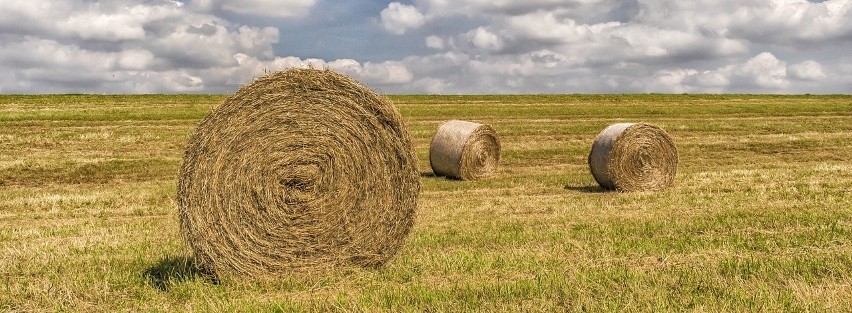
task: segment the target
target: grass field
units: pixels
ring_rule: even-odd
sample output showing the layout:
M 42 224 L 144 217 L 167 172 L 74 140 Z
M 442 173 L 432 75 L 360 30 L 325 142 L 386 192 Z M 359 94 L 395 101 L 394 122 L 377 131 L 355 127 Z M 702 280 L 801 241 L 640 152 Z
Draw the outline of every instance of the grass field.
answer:
M 187 264 L 191 256 L 179 233 L 174 189 L 184 145 L 197 122 L 225 96 L 0 96 L 0 311 L 391 311 L 807 311 L 852 312 L 852 96 L 654 95 L 485 96 L 393 96 L 415 140 L 423 177 L 416 224 L 400 254 L 382 270 L 343 268 L 327 273 L 297 274 L 270 281 L 216 283 Z M 680 151 L 680 165 L 675 187 L 659 193 L 612 193 L 598 189 L 585 161 L 595 135 L 608 124 L 626 121 L 654 123 L 669 131 Z M 440 123 L 453 117 L 492 124 L 502 136 L 504 150 L 498 176 L 481 181 L 461 182 L 431 177 L 427 156 L 430 137 Z

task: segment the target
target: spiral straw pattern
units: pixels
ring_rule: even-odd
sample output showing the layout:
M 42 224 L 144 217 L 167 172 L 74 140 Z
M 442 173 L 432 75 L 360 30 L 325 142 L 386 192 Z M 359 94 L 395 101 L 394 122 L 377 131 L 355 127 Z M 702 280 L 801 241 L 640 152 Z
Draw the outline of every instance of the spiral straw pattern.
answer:
M 601 187 L 608 189 L 615 189 L 621 191 L 655 191 L 667 188 L 673 184 L 676 174 L 678 159 L 677 150 L 669 135 L 659 127 L 647 124 L 619 123 L 611 125 L 602 131 L 595 139 L 589 158 L 589 163 L 592 174 Z
M 441 125 L 434 136 L 430 148 L 430 163 L 434 173 L 439 176 L 443 176 L 463 180 L 473 180 L 493 175 L 499 163 L 501 150 L 500 139 L 496 131 L 490 126 L 472 122 L 457 120 L 451 120 Z
M 260 277 L 297 269 L 353 264 L 366 267 L 379 267 L 395 255 L 412 227 L 420 185 L 416 157 L 409 135 L 392 103 L 350 78 L 329 70 L 293 69 L 266 75 L 243 87 L 205 118 L 191 137 L 185 152 L 178 187 L 178 197 L 181 228 L 199 263 L 217 273 L 228 272 Z

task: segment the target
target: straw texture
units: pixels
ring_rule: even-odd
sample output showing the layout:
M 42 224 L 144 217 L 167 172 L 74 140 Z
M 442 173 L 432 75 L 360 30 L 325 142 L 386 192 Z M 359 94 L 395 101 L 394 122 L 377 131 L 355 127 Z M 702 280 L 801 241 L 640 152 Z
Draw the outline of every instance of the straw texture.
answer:
M 420 184 L 416 158 L 409 135 L 392 103 L 352 79 L 328 70 L 293 69 L 267 75 L 242 88 L 203 120 L 189 140 L 180 173 L 178 195 L 181 229 L 198 262 L 216 273 L 236 273 L 255 277 L 272 276 L 291 270 L 348 265 L 379 267 L 396 254 L 412 226 Z
M 434 173 L 439 176 L 445 176 L 451 178 L 465 180 L 473 180 L 489 176 L 495 172 L 499 162 L 501 150 L 500 139 L 496 131 L 490 126 L 472 122 L 457 120 L 451 120 L 441 125 L 434 136 L 430 148 L 430 163 Z
M 588 160 L 592 174 L 601 187 L 608 189 L 615 189 L 621 191 L 653 191 L 665 189 L 673 184 L 677 170 L 678 158 L 677 150 L 669 135 L 659 127 L 647 124 L 624 123 L 612 124 L 602 131 L 595 139 Z

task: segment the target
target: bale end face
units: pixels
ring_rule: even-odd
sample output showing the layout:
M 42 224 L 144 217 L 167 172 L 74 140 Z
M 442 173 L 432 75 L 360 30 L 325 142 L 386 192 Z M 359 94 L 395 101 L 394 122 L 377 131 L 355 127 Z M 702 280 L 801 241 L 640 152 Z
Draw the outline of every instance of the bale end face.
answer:
M 492 175 L 496 170 L 499 163 L 501 148 L 499 134 L 490 126 L 472 122 L 457 120 L 452 120 L 440 125 L 433 138 L 430 148 L 430 164 L 435 175 L 464 180 L 473 180 L 482 178 Z
M 196 129 L 187 146 L 180 174 L 178 192 L 181 229 L 200 264 L 218 273 L 230 273 L 255 277 L 273 276 L 290 270 L 347 265 L 377 267 L 388 261 L 399 249 L 412 226 L 420 184 L 416 158 L 409 135 L 402 124 L 400 115 L 389 101 L 348 77 L 327 70 L 295 69 L 264 76 L 245 86 L 209 114 Z
M 611 125 L 602 131 L 595 139 L 589 157 L 590 170 L 600 186 L 606 189 L 613 189 L 621 191 L 652 191 L 661 190 L 669 187 L 673 184 L 676 174 L 678 159 L 677 150 L 670 136 L 659 127 L 647 124 L 619 123 Z

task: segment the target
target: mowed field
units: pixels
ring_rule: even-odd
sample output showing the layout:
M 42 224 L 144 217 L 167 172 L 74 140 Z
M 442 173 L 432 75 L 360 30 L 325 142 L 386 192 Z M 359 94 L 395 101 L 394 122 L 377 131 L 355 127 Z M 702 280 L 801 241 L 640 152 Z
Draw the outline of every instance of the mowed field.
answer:
M 67 96 L 0 96 L 0 311 L 163 311 L 651 311 L 852 311 L 852 96 L 656 95 L 474 96 L 392 96 L 414 139 L 423 180 L 415 226 L 398 256 L 380 270 L 341 268 L 326 272 L 296 273 L 267 281 L 216 281 L 191 267 L 191 255 L 179 232 L 176 200 L 177 177 L 185 143 L 199 120 L 226 96 Z M 680 162 L 675 186 L 661 193 L 604 193 L 590 175 L 586 159 L 596 134 L 615 122 L 648 122 L 668 130 L 679 150 Z M 447 119 L 464 119 L 490 124 L 501 134 L 504 149 L 498 175 L 481 181 L 461 182 L 432 176 L 428 161 L 428 145 L 437 126 Z

